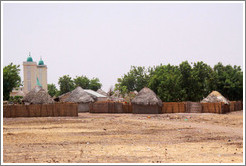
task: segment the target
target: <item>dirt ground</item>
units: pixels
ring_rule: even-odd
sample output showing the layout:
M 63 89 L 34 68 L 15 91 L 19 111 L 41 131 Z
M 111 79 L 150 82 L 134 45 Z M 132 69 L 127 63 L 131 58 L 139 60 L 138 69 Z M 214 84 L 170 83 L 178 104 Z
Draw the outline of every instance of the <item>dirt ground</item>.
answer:
M 227 114 L 188 113 L 168 114 L 103 114 L 79 113 L 79 117 L 51 117 L 29 118 L 3 118 L 3 162 L 6 163 L 111 163 L 243 163 L 243 111 L 237 111 Z

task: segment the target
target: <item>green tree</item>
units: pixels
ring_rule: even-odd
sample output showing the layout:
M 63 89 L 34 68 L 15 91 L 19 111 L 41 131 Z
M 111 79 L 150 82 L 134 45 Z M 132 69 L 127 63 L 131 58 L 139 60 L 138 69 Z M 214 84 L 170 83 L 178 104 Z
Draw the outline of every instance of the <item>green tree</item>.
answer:
M 72 79 L 69 75 L 65 75 L 61 77 L 60 76 L 58 83 L 60 87 L 60 91 L 59 95 L 61 95 L 68 92 L 72 91 L 75 87 L 74 83 Z
M 80 77 L 76 76 L 75 80 L 74 78 L 74 83 L 76 87 L 79 86 L 83 88 L 84 89 L 88 89 L 90 85 L 90 80 L 85 76 L 78 76 Z
M 9 97 L 9 101 L 10 101 L 16 104 L 21 104 L 23 97 L 24 96 L 13 96 L 15 97 L 11 96 Z
M 185 61 L 183 62 L 179 65 L 179 68 L 181 76 L 180 80 L 181 92 L 180 91 L 181 95 L 181 97 L 180 95 L 182 101 L 187 101 L 191 100 L 191 96 L 192 82 L 193 84 L 192 79 L 192 66 L 187 62 L 189 61 Z
M 98 78 L 93 78 L 90 80 L 89 89 L 95 90 L 93 91 L 96 91 L 101 88 L 102 84 L 100 82 Z
M 148 86 L 149 76 L 148 70 L 144 67 L 140 67 L 132 66 L 131 67 L 130 71 L 121 78 L 118 78 L 118 82 L 115 86 L 115 90 L 119 90 L 122 94 L 124 90 L 125 92 L 125 86 L 127 89 L 127 93 L 131 92 L 129 91 L 135 91 L 133 90 L 139 91 L 146 86 Z
M 163 65 L 156 67 L 156 68 L 151 77 L 149 83 L 149 88 L 150 88 L 159 96 L 162 101 L 169 102 L 181 101 L 181 88 L 180 84 L 181 74 L 177 66 L 173 66 L 169 64 L 167 65 Z
M 20 86 L 21 84 L 21 77 L 19 76 L 20 68 L 19 70 L 20 65 L 13 65 L 13 63 L 10 63 L 10 65 L 4 67 L 3 70 L 3 100 L 8 100 L 9 98 L 10 92 L 15 88 Z
M 242 100 L 243 98 L 243 72 L 241 71 L 241 67 L 239 66 L 234 65 L 233 67 L 230 65 L 223 66 L 223 64 L 219 62 L 219 63 L 214 66 L 214 70 L 216 75 L 217 81 L 217 87 L 218 91 L 222 93 L 224 96 L 230 100 Z
M 58 90 L 57 89 L 55 85 L 56 84 L 48 84 L 48 92 L 51 97 L 55 96 L 56 95 Z
M 189 94 L 191 98 L 189 98 L 193 101 L 199 101 L 201 100 L 209 94 L 210 91 L 211 93 L 211 86 L 209 86 L 210 83 L 213 78 L 211 76 L 212 71 L 213 73 L 213 69 L 208 65 L 201 61 L 200 62 L 194 63 L 194 65 L 192 71 L 192 77 L 191 79 L 192 83 L 190 88 L 190 92 L 192 93 Z

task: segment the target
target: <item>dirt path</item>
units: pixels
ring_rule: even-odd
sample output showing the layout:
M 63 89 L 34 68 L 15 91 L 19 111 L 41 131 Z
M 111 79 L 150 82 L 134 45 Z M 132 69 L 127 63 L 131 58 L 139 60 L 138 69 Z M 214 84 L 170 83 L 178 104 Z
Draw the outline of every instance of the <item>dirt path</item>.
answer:
M 3 156 L 4 162 L 16 163 L 53 163 L 57 162 L 62 163 L 243 163 L 243 111 L 238 111 L 232 113 L 223 115 L 215 114 L 165 114 L 151 115 L 129 114 L 98 114 L 82 113 L 77 117 L 57 117 L 35 118 L 4 118 L 3 124 Z

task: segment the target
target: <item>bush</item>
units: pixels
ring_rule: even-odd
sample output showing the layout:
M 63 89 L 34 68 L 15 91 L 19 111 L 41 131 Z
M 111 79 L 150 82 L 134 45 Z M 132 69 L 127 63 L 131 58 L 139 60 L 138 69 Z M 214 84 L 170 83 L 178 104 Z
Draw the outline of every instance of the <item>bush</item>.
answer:
M 22 102 L 23 96 L 10 96 L 9 101 L 14 103 L 15 104 L 21 104 Z

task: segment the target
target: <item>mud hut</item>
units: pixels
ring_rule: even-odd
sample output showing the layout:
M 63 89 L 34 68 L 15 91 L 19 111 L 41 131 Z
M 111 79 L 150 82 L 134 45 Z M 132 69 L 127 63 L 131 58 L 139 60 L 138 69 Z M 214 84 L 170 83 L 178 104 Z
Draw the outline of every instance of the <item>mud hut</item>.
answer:
M 37 86 L 34 88 L 29 92 L 25 95 L 22 101 L 26 104 L 47 104 L 54 103 L 53 99 L 51 97 L 44 89 L 39 86 Z
M 208 96 L 201 101 L 201 103 L 209 103 L 222 102 L 226 104 L 229 104 L 229 100 L 228 100 L 221 94 L 217 91 L 212 91 Z
M 158 114 L 162 112 L 162 102 L 160 98 L 150 89 L 146 87 L 140 91 L 132 101 L 132 112 L 136 114 Z
M 78 103 L 78 112 L 89 112 L 91 105 L 92 102 L 94 102 L 94 99 L 84 91 L 81 87 L 76 87 L 78 88 L 74 89 L 64 101 L 65 102 L 69 102 Z

